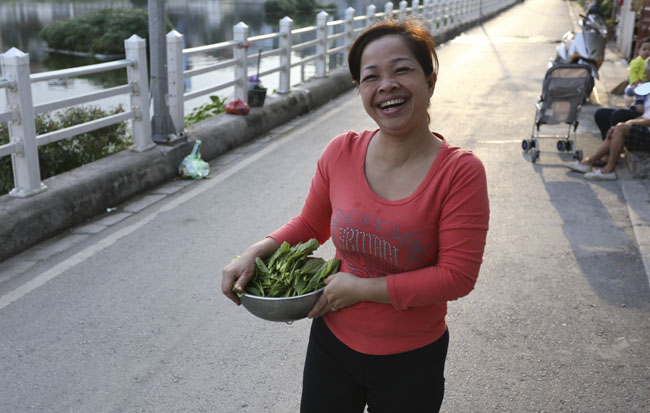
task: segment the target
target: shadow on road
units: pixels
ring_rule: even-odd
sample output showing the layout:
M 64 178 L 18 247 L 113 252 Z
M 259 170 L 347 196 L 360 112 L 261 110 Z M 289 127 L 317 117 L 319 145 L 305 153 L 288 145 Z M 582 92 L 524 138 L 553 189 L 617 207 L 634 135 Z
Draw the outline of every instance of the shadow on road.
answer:
M 545 181 L 543 170 L 549 166 L 536 164 L 535 169 L 543 181 L 551 203 L 561 218 L 563 232 L 571 247 L 571 253 L 578 264 L 582 273 L 595 293 L 610 304 L 638 308 L 650 308 L 647 298 L 650 294 L 650 288 L 627 213 L 619 184 L 615 182 L 593 182 L 585 181 L 580 177 L 575 181 Z M 566 259 L 566 251 L 557 250 L 557 259 Z

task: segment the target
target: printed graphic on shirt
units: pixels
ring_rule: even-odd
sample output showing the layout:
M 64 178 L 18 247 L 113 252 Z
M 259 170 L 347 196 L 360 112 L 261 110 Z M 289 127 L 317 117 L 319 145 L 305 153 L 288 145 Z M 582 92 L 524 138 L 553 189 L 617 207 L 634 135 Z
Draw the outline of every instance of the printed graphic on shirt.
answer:
M 383 275 L 403 272 L 419 268 L 425 256 L 425 250 L 432 248 L 421 244 L 422 234 L 417 232 L 413 233 L 402 234 L 398 225 L 385 221 L 375 215 L 366 215 L 358 211 L 350 211 L 347 215 L 343 210 L 337 209 L 332 220 L 332 239 L 341 257 L 355 275 L 368 278 L 373 275 L 379 276 Z

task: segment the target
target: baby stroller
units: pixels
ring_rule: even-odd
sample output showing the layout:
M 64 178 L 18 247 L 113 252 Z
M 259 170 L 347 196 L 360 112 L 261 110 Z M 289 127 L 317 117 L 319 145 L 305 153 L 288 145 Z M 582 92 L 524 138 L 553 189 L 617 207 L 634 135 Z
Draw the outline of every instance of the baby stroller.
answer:
M 530 158 L 533 163 L 539 158 L 540 150 L 539 139 L 558 139 L 556 146 L 559 152 L 571 152 L 574 159 L 581 160 L 583 155 L 582 150 L 577 150 L 575 141 L 578 124 L 577 118 L 583 103 L 592 89 L 594 83 L 590 66 L 583 64 L 556 64 L 547 70 L 543 84 L 541 97 L 536 104 L 536 113 L 531 137 L 522 141 L 522 149 L 526 152 L 530 152 Z M 545 125 L 561 125 L 562 123 L 568 125 L 567 134 L 540 135 L 540 126 Z

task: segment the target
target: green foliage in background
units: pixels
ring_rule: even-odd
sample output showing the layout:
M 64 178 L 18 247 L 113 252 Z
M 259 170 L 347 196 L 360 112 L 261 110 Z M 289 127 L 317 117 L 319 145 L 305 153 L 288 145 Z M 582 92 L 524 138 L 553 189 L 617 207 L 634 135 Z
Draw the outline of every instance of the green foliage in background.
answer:
M 202 105 L 193 109 L 191 113 L 185 116 L 185 126 L 189 126 L 224 112 L 225 111 L 226 99 L 225 97 L 220 97 L 211 95 L 210 98 L 211 102 Z
M 337 10 L 337 7 L 335 3 L 324 4 L 320 4 L 315 0 L 266 0 L 264 4 L 265 11 L 267 15 L 280 17 L 281 16 L 289 16 L 293 18 L 294 15 L 301 15 L 313 13 L 319 9 Z
M 124 54 L 124 41 L 135 34 L 143 38 L 148 38 L 148 16 L 146 10 L 138 9 L 102 9 L 73 19 L 62 21 L 56 21 L 42 29 L 39 35 L 47 43 L 50 48 L 54 49 L 81 52 L 93 54 Z M 172 25 L 168 20 L 167 26 L 171 31 Z
M 127 132 L 126 121 L 110 126 L 38 147 L 41 178 L 44 179 L 94 161 L 127 148 L 132 144 L 132 138 Z M 37 115 L 35 119 L 36 133 L 39 135 L 122 112 L 125 109 L 121 106 L 106 111 L 94 106 L 72 107 L 64 111 L 53 114 L 48 113 Z M 0 195 L 9 192 L 14 186 L 11 156 L 0 157 Z M 7 124 L 3 122 L 0 125 L 0 145 L 8 143 L 9 139 Z

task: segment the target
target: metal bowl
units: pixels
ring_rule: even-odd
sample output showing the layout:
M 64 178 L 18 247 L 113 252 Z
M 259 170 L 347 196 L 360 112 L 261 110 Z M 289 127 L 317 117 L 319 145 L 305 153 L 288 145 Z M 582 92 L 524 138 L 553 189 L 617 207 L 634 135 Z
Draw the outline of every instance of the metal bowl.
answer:
M 272 321 L 289 322 L 305 318 L 316 303 L 321 295 L 325 287 L 313 292 L 299 296 L 282 298 L 266 297 L 262 297 L 244 293 L 240 299 L 243 306 L 251 313 L 256 316 L 265 320 Z

